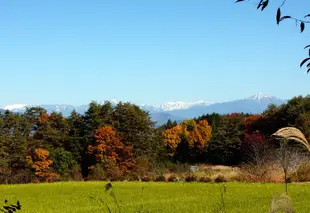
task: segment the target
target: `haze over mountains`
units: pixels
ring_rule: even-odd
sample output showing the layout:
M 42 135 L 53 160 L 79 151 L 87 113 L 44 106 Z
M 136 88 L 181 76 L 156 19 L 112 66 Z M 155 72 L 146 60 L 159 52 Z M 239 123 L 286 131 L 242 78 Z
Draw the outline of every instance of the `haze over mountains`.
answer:
M 200 115 L 214 112 L 222 114 L 237 112 L 252 113 L 261 113 L 271 104 L 281 105 L 287 101 L 273 96 L 261 93 L 259 93 L 250 97 L 238 100 L 223 102 L 215 103 L 217 102 L 207 101 L 181 102 L 182 101 L 170 102 L 159 105 L 147 105 L 145 104 L 137 105 L 142 109 L 149 111 L 152 117 L 152 121 L 157 121 L 157 125 L 164 124 L 168 119 L 180 121 L 191 118 L 200 116 Z M 39 106 L 45 108 L 48 113 L 55 112 L 60 112 L 65 116 L 69 116 L 72 111 L 74 110 L 81 114 L 84 114 L 88 107 L 88 105 L 75 106 L 71 105 L 59 104 L 53 104 L 47 105 L 45 104 L 39 105 L 15 104 L 13 105 L 8 105 L 0 106 L 0 112 L 5 110 L 9 110 L 13 112 L 19 113 L 23 113 L 27 107 L 35 106 Z M 119 102 L 115 100 L 109 101 L 113 104 L 117 104 Z

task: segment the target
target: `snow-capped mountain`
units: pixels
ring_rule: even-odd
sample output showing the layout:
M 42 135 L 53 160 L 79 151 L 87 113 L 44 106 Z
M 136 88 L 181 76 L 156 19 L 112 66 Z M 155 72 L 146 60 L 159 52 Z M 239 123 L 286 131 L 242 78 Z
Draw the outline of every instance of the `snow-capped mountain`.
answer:
M 190 118 L 197 117 L 203 114 L 214 113 L 218 113 L 223 114 L 236 112 L 253 113 L 260 113 L 264 111 L 270 104 L 274 104 L 279 105 L 287 102 L 274 96 L 262 93 L 258 93 L 254 95 L 244 99 L 230 101 L 217 103 L 209 101 L 205 101 L 181 102 L 182 101 L 168 102 L 163 104 L 155 105 L 137 104 L 141 109 L 149 111 L 152 117 L 153 121 L 157 121 L 159 124 L 163 124 L 169 119 L 181 121 L 181 120 Z M 0 106 L 0 112 L 4 110 L 9 110 L 16 113 L 22 113 L 26 111 L 26 107 L 38 106 L 46 109 L 48 113 L 55 112 L 59 112 L 68 117 L 73 110 L 83 115 L 88 109 L 88 105 L 77 106 L 61 104 L 37 105 L 15 104 L 10 105 Z M 120 101 L 114 100 L 110 100 L 112 105 L 116 105 Z M 99 101 L 98 103 L 103 104 L 104 102 Z
M 284 101 L 274 96 L 269 95 L 264 93 L 258 93 L 254 95 L 247 98 L 245 99 L 248 100 L 254 100 L 259 102 L 262 101 L 269 101 L 271 102 Z
M 79 106 L 65 105 L 52 105 L 54 104 L 46 105 L 36 105 L 18 104 L 12 104 L 14 105 L 10 105 L 0 106 L 0 109 L 7 110 L 17 113 L 21 113 L 25 112 L 27 107 L 41 107 L 45 109 L 49 112 L 60 112 L 64 114 L 64 115 L 69 114 L 75 109 L 82 107 L 82 109 L 86 111 L 87 109 L 87 105 L 85 105 L 86 107 Z
M 178 101 L 172 102 L 168 102 L 163 104 L 157 105 L 143 105 L 145 104 L 140 105 L 140 107 L 150 111 L 162 112 L 160 111 L 166 112 L 176 110 L 184 109 L 188 109 L 194 106 L 207 106 L 213 104 L 215 102 L 199 100 L 201 101 L 186 102 Z
M 28 106 L 25 104 L 14 104 L 12 105 L 0 106 L 1 109 L 5 110 L 14 111 L 12 112 L 16 111 L 17 112 L 26 108 Z
M 199 116 L 203 114 L 214 113 L 227 114 L 236 112 L 251 113 L 261 113 L 271 104 L 280 105 L 287 102 L 276 97 L 261 93 L 259 93 L 254 95 L 247 98 L 243 99 L 236 100 L 212 104 L 205 107 L 201 107 L 197 106 L 185 110 L 181 109 L 182 110 L 176 110 L 169 112 L 171 114 L 175 116 L 181 116 L 184 118 L 190 118 Z

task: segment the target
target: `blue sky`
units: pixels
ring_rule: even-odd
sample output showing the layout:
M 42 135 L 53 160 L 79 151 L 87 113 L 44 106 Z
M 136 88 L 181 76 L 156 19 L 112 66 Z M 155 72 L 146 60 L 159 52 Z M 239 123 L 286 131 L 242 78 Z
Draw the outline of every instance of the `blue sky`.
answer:
M 281 1 L 276 1 L 263 12 L 256 11 L 255 4 L 247 3 L 234 4 L 234 0 L 158 0 L 154 1 L 136 0 L 94 0 L 90 1 L 70 0 L 52 0 L 40 1 L 29 0 L 25 1 L 0 1 L 0 92 L 0 105 L 21 103 L 32 104 L 49 103 L 84 104 L 94 100 L 103 100 L 114 99 L 139 103 L 156 104 L 176 100 L 189 101 L 200 100 L 223 101 L 247 97 L 259 92 L 270 94 L 282 98 L 308 94 L 310 90 L 310 74 L 306 75 L 306 70 L 298 68 L 300 61 L 307 56 L 307 52 L 303 50 L 304 46 L 310 43 L 307 27 L 304 34 L 300 34 L 294 23 L 287 21 L 278 26 L 275 22 L 275 12 Z M 283 10 L 299 17 L 310 12 L 305 8 L 310 8 L 310 2 L 304 1 L 300 4 L 294 5 L 289 1 Z

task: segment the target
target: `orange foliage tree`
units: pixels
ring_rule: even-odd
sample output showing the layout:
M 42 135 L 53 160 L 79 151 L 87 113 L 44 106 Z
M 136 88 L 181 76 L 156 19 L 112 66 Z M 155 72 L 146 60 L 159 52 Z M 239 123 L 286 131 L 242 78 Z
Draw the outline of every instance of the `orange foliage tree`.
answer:
M 108 126 L 103 126 L 105 127 L 100 127 L 96 130 L 94 134 L 96 141 L 96 145 L 88 145 L 88 154 L 94 156 L 97 163 L 102 163 L 105 168 L 109 168 L 112 166 L 116 166 L 123 172 L 127 172 L 133 168 L 135 164 L 133 159 L 132 146 L 128 145 L 124 145 L 120 137 L 117 133 L 112 127 Z
M 47 123 L 50 116 L 48 113 L 40 113 L 39 117 L 38 118 L 38 123 L 41 125 L 43 125 Z
M 188 152 L 190 154 L 197 151 L 201 152 L 205 149 L 208 142 L 211 138 L 212 134 L 212 129 L 206 120 L 202 120 L 197 123 L 195 120 L 184 120 L 181 124 L 170 129 L 165 130 L 162 134 L 166 145 L 171 151 L 170 155 L 175 156 L 179 153 L 183 152 L 184 153 Z M 184 155 L 183 158 L 184 160 Z
M 168 155 L 175 155 L 175 152 L 178 146 L 181 142 L 182 129 L 183 128 L 179 125 L 172 128 L 165 130 L 162 134 L 167 148 L 171 150 L 171 153 Z
M 39 149 L 35 149 L 34 153 L 31 157 L 30 155 L 26 156 L 27 161 L 30 166 L 35 170 L 35 175 L 41 180 L 46 182 L 50 182 L 51 181 L 57 177 L 56 173 L 52 172 L 51 168 L 49 167 L 51 166 L 53 162 L 52 161 L 48 159 L 49 154 L 48 150 L 41 148 L 37 148 Z
M 260 115 L 252 115 L 248 116 L 244 118 L 245 126 L 246 129 L 245 130 L 246 133 L 250 133 L 255 132 L 258 130 L 258 123 L 259 125 L 258 121 L 260 121 L 263 117 Z

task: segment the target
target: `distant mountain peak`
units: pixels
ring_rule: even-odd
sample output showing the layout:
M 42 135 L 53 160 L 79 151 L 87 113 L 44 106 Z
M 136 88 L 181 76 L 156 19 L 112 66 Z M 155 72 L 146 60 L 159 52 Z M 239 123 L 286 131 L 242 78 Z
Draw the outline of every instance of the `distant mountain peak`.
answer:
M 249 100 L 254 100 L 258 101 L 265 100 L 278 100 L 280 99 L 276 97 L 265 93 L 260 93 L 262 92 L 255 94 L 247 98 Z
M 6 105 L 2 107 L 1 108 L 5 110 L 10 110 L 11 111 L 23 109 L 28 106 L 25 104 L 13 104 L 11 105 Z
M 199 100 L 197 101 L 189 102 L 175 101 L 164 103 L 165 104 L 156 105 L 155 108 L 157 108 L 163 111 L 170 111 L 182 109 L 186 109 L 190 108 L 194 106 L 207 106 L 215 103 L 208 101 Z

